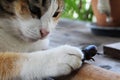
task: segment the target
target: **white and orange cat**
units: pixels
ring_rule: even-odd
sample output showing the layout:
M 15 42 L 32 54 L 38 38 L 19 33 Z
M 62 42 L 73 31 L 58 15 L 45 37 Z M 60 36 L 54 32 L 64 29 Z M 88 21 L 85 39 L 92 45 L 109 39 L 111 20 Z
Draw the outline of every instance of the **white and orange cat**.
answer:
M 73 70 L 77 69 L 81 66 L 82 62 L 83 55 L 80 49 L 77 48 L 72 46 L 66 45 L 61 46 L 56 48 L 46 50 L 44 50 L 48 48 L 48 44 L 49 42 L 48 37 L 51 32 L 55 27 L 58 21 L 60 15 L 63 9 L 63 0 L 0 0 L 0 80 L 32 80 L 38 78 L 36 79 L 42 80 L 43 78 L 50 77 L 54 77 L 68 74 Z

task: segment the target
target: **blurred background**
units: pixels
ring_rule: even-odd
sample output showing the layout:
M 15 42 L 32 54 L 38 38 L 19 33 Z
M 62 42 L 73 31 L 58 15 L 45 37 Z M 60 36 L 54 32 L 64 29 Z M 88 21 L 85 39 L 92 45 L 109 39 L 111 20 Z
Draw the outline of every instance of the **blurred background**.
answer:
M 90 2 L 91 4 L 91 0 L 64 0 L 65 2 L 65 6 L 64 11 L 62 17 L 65 18 L 73 19 L 87 21 L 91 21 L 89 22 L 93 21 L 93 11 L 92 10 Z
M 96 5 L 97 1 L 99 0 L 63 0 L 65 1 L 65 5 L 64 10 L 62 16 L 62 17 L 59 22 L 56 28 L 56 29 L 52 35 L 51 39 L 51 43 L 50 43 L 52 47 L 56 47 L 57 46 L 66 44 L 75 46 L 80 48 L 80 49 L 92 44 L 92 45 L 96 45 L 98 48 L 98 52 L 102 54 L 101 55 L 97 55 L 93 58 L 95 58 L 95 62 L 89 61 L 89 63 L 99 66 L 106 69 L 118 72 L 120 72 L 120 59 L 112 58 L 111 58 L 108 56 L 104 55 L 104 52 L 103 47 L 108 44 L 117 43 L 119 43 L 120 44 L 120 24 L 116 24 L 118 25 L 113 27 L 113 23 L 111 27 L 110 23 L 107 23 L 106 19 L 106 16 L 107 15 L 98 13 L 99 12 L 97 9 Z M 119 21 L 114 23 L 120 23 L 120 18 L 120 13 L 116 12 L 119 15 L 115 18 L 113 18 L 113 21 Z M 120 0 L 117 0 L 118 2 L 115 0 L 109 0 L 111 1 L 115 1 L 115 7 L 113 8 L 116 8 L 116 3 L 119 7 L 120 6 Z M 99 19 L 98 20 L 95 14 L 93 14 L 95 9 L 99 15 L 98 16 Z M 97 20 L 98 21 L 100 22 L 100 25 L 97 24 Z M 101 23 L 102 22 L 104 23 L 102 27 Z M 113 9 L 113 10 L 117 10 L 118 12 L 118 9 Z M 93 8 L 93 5 L 94 3 L 95 5 Z M 119 46 L 118 48 L 120 49 L 120 45 Z M 91 3 L 92 1 L 93 3 L 92 5 Z M 103 19 L 101 18 L 102 16 L 103 18 Z M 94 10 L 92 9 L 94 8 Z M 112 11 L 114 12 L 116 11 Z M 115 15 L 116 17 L 116 14 Z M 107 24 L 107 27 L 106 25 Z

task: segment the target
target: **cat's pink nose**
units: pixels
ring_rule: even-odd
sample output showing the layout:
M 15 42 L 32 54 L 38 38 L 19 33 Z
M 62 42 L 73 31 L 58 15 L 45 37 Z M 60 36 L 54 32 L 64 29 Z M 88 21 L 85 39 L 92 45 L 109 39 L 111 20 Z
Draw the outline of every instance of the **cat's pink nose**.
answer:
M 40 35 L 41 35 L 40 39 L 42 39 L 46 37 L 49 33 L 49 31 L 47 31 L 47 30 L 42 28 L 41 30 L 40 28 Z

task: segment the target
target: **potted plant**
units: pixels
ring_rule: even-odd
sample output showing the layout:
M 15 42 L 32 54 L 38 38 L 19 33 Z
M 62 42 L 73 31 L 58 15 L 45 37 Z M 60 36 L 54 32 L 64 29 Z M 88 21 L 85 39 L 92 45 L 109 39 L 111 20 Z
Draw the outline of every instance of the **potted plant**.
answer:
M 97 20 L 96 24 L 92 25 L 93 26 L 92 29 L 93 33 L 97 34 L 108 35 L 106 36 L 120 37 L 120 8 L 119 10 L 120 4 L 120 0 L 92 0 L 91 5 L 92 3 L 92 8 L 95 16 Z

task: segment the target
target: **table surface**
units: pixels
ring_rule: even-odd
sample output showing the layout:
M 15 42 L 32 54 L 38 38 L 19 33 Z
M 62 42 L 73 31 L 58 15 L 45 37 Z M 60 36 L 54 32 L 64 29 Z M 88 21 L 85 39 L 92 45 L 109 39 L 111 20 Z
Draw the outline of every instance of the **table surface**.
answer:
M 50 46 L 53 47 L 54 47 L 66 44 L 72 45 L 77 47 L 82 48 L 88 45 L 92 44 L 97 46 L 98 48 L 98 52 L 102 54 L 101 55 L 97 55 L 94 57 L 95 61 L 96 62 L 92 61 L 86 61 L 88 62 L 95 65 L 99 66 L 103 68 L 117 72 L 120 72 L 120 60 L 109 57 L 103 54 L 103 45 L 119 42 L 120 42 L 120 38 L 108 37 L 95 35 L 91 32 L 90 27 L 89 28 L 90 23 L 79 21 L 72 20 L 66 19 L 61 19 L 58 24 L 55 31 L 51 34 L 50 39 L 51 43 L 50 41 Z

